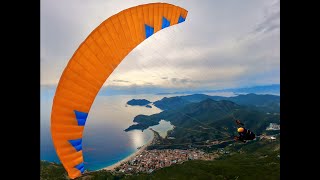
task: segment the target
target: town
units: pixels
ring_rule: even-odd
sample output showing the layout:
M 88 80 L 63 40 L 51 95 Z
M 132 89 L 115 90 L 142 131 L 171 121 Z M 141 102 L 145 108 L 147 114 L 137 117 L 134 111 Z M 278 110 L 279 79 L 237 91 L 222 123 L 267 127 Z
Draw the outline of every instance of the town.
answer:
M 139 172 L 150 173 L 157 169 L 170 166 L 174 164 L 180 164 L 186 161 L 191 160 L 213 160 L 215 156 L 212 154 L 207 154 L 200 150 L 192 149 L 187 150 L 173 149 L 158 150 L 154 149 L 155 150 L 146 150 L 142 152 L 138 155 L 133 158 L 129 161 L 125 162 L 115 169 L 116 171 L 123 172 L 129 174 L 137 173 Z

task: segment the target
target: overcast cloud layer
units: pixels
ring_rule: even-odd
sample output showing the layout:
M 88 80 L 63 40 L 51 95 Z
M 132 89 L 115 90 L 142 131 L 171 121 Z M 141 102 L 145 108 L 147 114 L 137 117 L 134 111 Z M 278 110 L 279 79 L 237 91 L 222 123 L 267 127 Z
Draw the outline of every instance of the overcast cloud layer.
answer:
M 121 88 L 139 87 L 154 88 L 195 89 L 216 89 L 280 83 L 280 1 L 266 0 L 229 0 L 225 1 L 217 0 L 170 0 L 165 2 L 181 6 L 189 11 L 187 19 L 184 23 L 160 31 L 149 38 L 133 50 L 117 68 L 104 84 L 106 86 Z M 96 27 L 103 21 L 117 12 L 136 5 L 158 1 L 137 0 L 133 1 L 105 0 L 41 0 L 41 85 L 57 85 L 64 68 L 73 54 L 80 44 L 90 33 Z

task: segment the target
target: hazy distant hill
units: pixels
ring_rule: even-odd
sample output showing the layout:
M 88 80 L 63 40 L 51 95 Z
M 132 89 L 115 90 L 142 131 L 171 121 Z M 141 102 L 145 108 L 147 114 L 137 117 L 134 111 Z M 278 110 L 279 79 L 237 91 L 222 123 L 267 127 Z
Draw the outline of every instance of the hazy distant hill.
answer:
M 182 107 L 187 104 L 191 102 L 187 100 L 186 100 L 181 97 L 169 97 L 171 98 L 164 97 L 163 99 L 156 101 L 153 103 L 155 106 L 163 110 L 167 110 L 171 108 L 178 108 Z
M 280 84 L 274 84 L 270 85 L 267 85 L 257 86 L 238 88 L 234 88 L 215 90 L 207 90 L 189 91 L 180 91 L 169 93 L 167 92 L 157 93 L 157 95 L 182 94 L 199 94 L 208 93 L 227 92 L 239 93 L 243 93 L 247 94 L 249 93 L 262 94 L 274 94 L 279 95 L 280 93 Z
M 206 99 L 210 99 L 218 101 L 222 100 L 226 100 L 231 101 L 240 105 L 244 105 L 254 107 L 258 110 L 261 110 L 267 112 L 280 112 L 280 96 L 272 95 L 262 95 L 252 94 L 240 95 L 233 97 L 213 96 L 202 94 L 194 94 L 192 95 L 180 96 L 172 97 L 168 98 L 166 97 L 153 103 L 155 106 L 163 110 L 166 110 L 174 108 L 178 108 L 182 107 L 187 104 L 194 102 L 198 102 L 202 101 Z
M 280 94 L 280 84 L 274 84 L 272 85 L 256 86 L 243 88 L 227 89 L 235 93 L 248 93 L 265 94 Z

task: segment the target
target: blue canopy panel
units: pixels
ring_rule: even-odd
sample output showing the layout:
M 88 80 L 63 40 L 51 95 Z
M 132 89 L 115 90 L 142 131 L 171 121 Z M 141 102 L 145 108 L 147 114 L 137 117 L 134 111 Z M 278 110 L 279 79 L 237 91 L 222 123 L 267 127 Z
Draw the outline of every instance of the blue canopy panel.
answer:
M 180 15 L 178 22 L 179 23 L 186 21 L 185 20 L 185 18 L 184 18 Z
M 78 125 L 80 126 L 84 126 L 87 118 L 88 117 L 88 113 L 82 112 L 75 110 L 74 111 L 74 112 L 76 116 L 77 122 L 78 120 Z
M 75 168 L 81 171 L 82 174 L 84 171 L 84 163 L 83 162 L 75 166 Z
M 82 150 L 82 138 L 79 139 L 71 140 L 69 140 L 69 141 L 72 146 L 78 151 Z
M 84 167 L 83 167 L 80 169 L 81 173 L 85 172 L 84 171 Z
M 165 18 L 164 16 L 162 19 L 162 29 L 163 29 L 170 26 L 170 21 Z
M 154 28 L 145 24 L 145 28 L 146 38 L 150 37 L 154 32 Z

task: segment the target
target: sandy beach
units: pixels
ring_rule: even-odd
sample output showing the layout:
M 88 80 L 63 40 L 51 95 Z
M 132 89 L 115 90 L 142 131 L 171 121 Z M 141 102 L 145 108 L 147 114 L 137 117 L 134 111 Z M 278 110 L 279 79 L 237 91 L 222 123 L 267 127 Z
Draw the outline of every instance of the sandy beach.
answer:
M 123 163 L 129 161 L 134 158 L 134 157 L 138 155 L 148 147 L 152 142 L 155 136 L 153 134 L 153 138 L 152 138 L 143 146 L 136 152 L 130 155 L 124 159 L 114 164 L 101 169 L 102 171 L 102 169 L 107 170 L 113 170 L 117 167 L 121 165 Z

